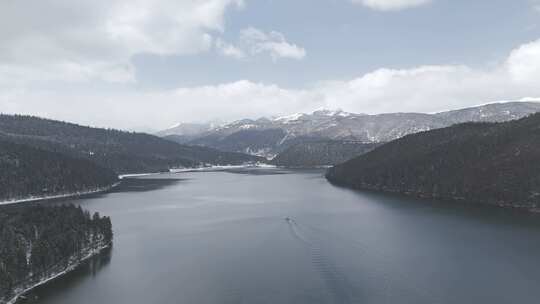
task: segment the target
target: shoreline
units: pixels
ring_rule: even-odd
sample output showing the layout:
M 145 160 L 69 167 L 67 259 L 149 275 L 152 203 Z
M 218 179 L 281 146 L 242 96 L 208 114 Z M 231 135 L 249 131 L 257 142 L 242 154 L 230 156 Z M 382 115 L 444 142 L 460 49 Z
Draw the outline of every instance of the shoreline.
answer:
M 7 205 L 35 202 L 49 200 L 64 198 L 74 198 L 108 191 L 120 185 L 121 181 L 119 181 L 111 185 L 104 187 L 97 188 L 92 190 L 62 194 L 51 195 L 47 196 L 35 196 L 24 198 L 4 201 L 0 201 L 0 206 Z
M 334 166 L 335 165 L 326 165 L 308 166 L 291 166 L 275 165 L 276 168 L 289 169 L 312 169 L 314 170 L 319 169 L 317 170 L 325 169 L 325 170 L 330 168 Z
M 193 172 L 210 170 L 221 170 L 250 167 L 269 168 L 277 168 L 279 167 L 262 163 L 260 164 L 228 165 L 216 165 L 205 167 L 199 167 L 175 169 L 171 169 L 166 172 L 158 172 L 138 173 L 118 175 L 118 182 L 105 187 L 102 187 L 91 190 L 78 192 L 41 196 L 32 196 L 24 198 L 0 201 L 0 206 L 34 202 L 58 199 L 67 198 L 75 198 L 83 196 L 105 192 L 110 190 L 120 185 L 123 179 L 157 175 L 171 173 Z
M 165 173 L 169 173 L 168 171 L 166 172 L 161 172 L 143 173 L 123 174 L 118 176 L 119 180 L 122 180 L 126 178 L 131 178 L 148 176 L 159 175 Z
M 42 280 L 26 288 L 16 293 L 12 298 L 8 300 L 5 304 L 16 304 L 20 297 L 38 287 L 61 277 L 65 275 L 78 268 L 82 263 L 91 258 L 99 254 L 104 250 L 112 246 L 112 242 L 109 243 L 98 248 L 90 251 L 85 257 L 81 258 L 81 260 L 71 265 L 69 265 L 63 270 L 50 276 L 50 277 L 42 279 Z
M 428 201 L 446 204 L 448 205 L 457 204 L 464 206 L 469 206 L 485 208 L 492 208 L 509 211 L 515 211 L 530 214 L 540 214 L 540 208 L 519 204 L 514 204 L 506 202 L 501 202 L 493 203 L 482 201 L 468 201 L 462 198 L 456 197 L 437 197 L 430 195 L 421 195 L 417 193 L 411 192 L 391 191 L 393 190 L 378 189 L 371 187 L 362 187 L 354 186 L 348 183 L 335 181 L 325 177 L 328 182 L 334 186 L 351 190 L 356 191 L 390 195 L 398 197 L 409 198 L 415 199 L 423 201 Z
M 278 168 L 277 166 L 264 163 L 257 163 L 253 164 L 231 165 L 220 165 L 202 166 L 196 167 L 176 168 L 172 168 L 167 171 L 159 172 L 138 173 L 122 174 L 118 176 L 120 180 L 127 178 L 135 178 L 139 177 L 152 176 L 172 173 L 173 174 L 177 173 L 190 172 L 206 171 L 245 168 L 253 167 L 260 168 Z
M 194 172 L 215 171 L 231 169 L 250 168 L 268 168 L 270 169 L 275 168 L 279 168 L 276 166 L 263 163 L 259 163 L 258 164 L 254 164 L 232 165 L 216 165 L 204 167 L 182 168 L 174 169 L 170 169 L 169 172 L 165 172 L 167 173 L 173 173 Z

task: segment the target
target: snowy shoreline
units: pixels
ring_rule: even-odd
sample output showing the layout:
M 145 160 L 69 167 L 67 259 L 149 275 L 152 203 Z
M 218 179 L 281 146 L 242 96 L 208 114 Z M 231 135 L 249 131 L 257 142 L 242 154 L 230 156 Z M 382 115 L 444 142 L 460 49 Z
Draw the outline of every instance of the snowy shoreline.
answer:
M 0 201 L 0 205 L 8 205 L 15 204 L 32 202 L 48 200 L 63 198 L 67 198 L 78 197 L 93 194 L 104 192 L 108 191 L 114 188 L 120 184 L 120 182 L 117 182 L 109 186 L 96 188 L 96 189 L 86 191 L 76 192 L 61 194 L 45 196 L 33 196 L 25 198 L 4 201 Z
M 260 168 L 277 168 L 276 166 L 261 163 L 257 164 L 231 165 L 220 165 L 201 167 L 171 169 L 167 172 L 136 173 L 132 174 L 124 174 L 118 176 L 119 181 L 109 186 L 97 188 L 92 190 L 53 195 L 41 196 L 33 196 L 24 198 L 2 201 L 0 201 L 0 206 L 14 204 L 41 201 L 64 198 L 74 198 L 82 196 L 104 192 L 108 191 L 120 185 L 122 179 L 128 178 L 150 176 L 171 173 L 193 172 L 202 171 L 224 170 L 231 169 L 247 168 L 251 167 Z
M 29 287 L 27 287 L 20 291 L 17 291 L 15 295 L 9 300 L 4 304 L 14 304 L 18 301 L 20 297 L 34 289 L 38 287 L 56 279 L 64 275 L 65 275 L 79 267 L 82 263 L 91 258 L 101 253 L 105 249 L 109 248 L 113 243 L 109 243 L 92 250 L 85 256 L 75 263 L 67 266 L 65 269 L 46 278 L 45 278 Z
M 263 163 L 257 163 L 255 164 L 229 165 L 216 165 L 195 167 L 177 168 L 173 168 L 168 171 L 160 172 L 139 173 L 127 174 L 118 175 L 120 180 L 127 178 L 132 178 L 150 176 L 173 173 L 193 172 L 206 171 L 225 170 L 229 169 L 252 168 L 277 168 L 276 166 Z
M 123 174 L 118 176 L 119 179 L 122 180 L 126 178 L 142 177 L 147 176 L 159 175 L 165 173 L 170 173 L 168 172 L 156 172 L 152 173 L 141 173 L 127 174 Z
M 169 170 L 169 173 L 175 173 L 192 172 L 207 171 L 226 170 L 230 169 L 253 168 L 266 168 L 270 169 L 277 168 L 276 166 L 262 163 L 258 163 L 256 164 L 231 165 L 218 165 L 203 167 L 186 168 L 172 169 Z

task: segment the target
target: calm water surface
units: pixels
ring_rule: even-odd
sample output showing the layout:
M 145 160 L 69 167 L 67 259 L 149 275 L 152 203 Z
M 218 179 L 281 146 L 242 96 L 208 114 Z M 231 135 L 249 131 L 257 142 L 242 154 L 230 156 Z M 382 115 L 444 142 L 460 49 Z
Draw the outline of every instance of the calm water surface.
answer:
M 171 174 L 128 180 L 114 192 L 72 202 L 90 210 L 111 216 L 115 235 L 113 248 L 62 279 L 46 285 L 33 292 L 25 302 L 42 304 L 107 303 L 123 304 L 148 303 L 311 303 L 540 303 L 540 228 L 538 216 L 513 213 L 490 208 L 474 208 L 406 199 L 399 197 L 352 191 L 327 184 L 320 171 L 280 171 L 276 169 L 242 169 L 236 171 Z

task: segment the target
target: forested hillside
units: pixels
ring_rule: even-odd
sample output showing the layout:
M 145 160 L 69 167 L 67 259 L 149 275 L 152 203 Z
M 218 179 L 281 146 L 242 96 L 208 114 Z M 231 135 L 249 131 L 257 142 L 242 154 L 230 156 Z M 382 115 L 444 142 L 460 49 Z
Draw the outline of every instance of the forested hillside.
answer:
M 431 198 L 508 206 L 537 210 L 540 206 L 540 114 L 535 114 L 520 120 L 502 123 L 468 123 L 407 136 L 384 145 L 368 153 L 328 170 L 327 177 L 331 182 L 356 188 L 378 190 Z
M 87 159 L 103 167 L 108 168 L 118 173 L 131 173 L 167 170 L 172 167 L 187 166 L 194 166 L 207 163 L 212 164 L 238 164 L 248 161 L 257 161 L 262 159 L 257 157 L 239 153 L 223 152 L 210 148 L 181 145 L 149 134 L 128 132 L 106 129 L 87 127 L 69 123 L 28 116 L 14 115 L 0 115 L 0 134 L 12 141 L 47 150 L 67 154 L 74 157 Z
M 92 216 L 86 211 L 72 205 L 59 207 L 27 206 L 23 207 L 19 206 L 0 207 L 0 303 L 4 303 L 25 289 L 43 280 L 51 277 L 74 266 L 84 258 L 98 252 L 102 248 L 109 245 L 112 239 L 112 230 L 110 218 L 106 217 L 100 217 L 97 213 Z
M 207 136 L 195 139 L 188 143 L 201 146 L 210 146 L 225 151 L 238 151 L 255 155 L 264 156 L 268 156 L 275 152 L 275 146 L 279 145 L 282 140 L 286 137 L 286 132 L 280 129 L 266 129 L 262 130 L 252 129 L 243 129 L 229 135 L 221 137 L 217 134 L 211 134 Z M 179 140 L 173 135 L 166 137 L 169 138 Z
M 51 152 L 14 143 L 0 137 L 0 201 L 28 198 L 34 196 L 45 196 L 90 191 L 110 186 L 117 181 L 117 175 L 110 170 L 100 167 L 86 159 L 78 159 L 55 152 Z
M 275 165 L 286 167 L 313 167 L 333 165 L 341 163 L 372 150 L 381 144 L 373 143 L 367 143 L 351 141 L 318 141 L 314 142 L 307 142 L 299 143 L 288 148 L 279 154 L 270 162 Z

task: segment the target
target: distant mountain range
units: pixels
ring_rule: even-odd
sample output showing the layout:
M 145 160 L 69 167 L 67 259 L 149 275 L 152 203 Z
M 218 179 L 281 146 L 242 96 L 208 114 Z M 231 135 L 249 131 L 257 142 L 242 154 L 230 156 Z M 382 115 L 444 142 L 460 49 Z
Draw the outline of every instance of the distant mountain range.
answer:
M 13 115 L 0 115 L 0 138 L 5 141 L 52 152 L 56 152 L 74 158 L 88 160 L 103 168 L 109 169 L 118 174 L 163 171 L 177 167 L 189 167 L 207 164 L 223 165 L 230 164 L 239 164 L 250 161 L 260 161 L 260 157 L 234 152 L 224 152 L 208 147 L 181 145 L 150 134 L 126 132 L 117 130 L 87 127 L 69 123 L 29 116 Z
M 245 119 L 217 126 L 209 124 L 178 124 L 173 128 L 157 133 L 168 139 L 179 143 L 204 146 L 228 151 L 245 153 L 272 158 L 290 147 L 301 143 L 318 142 L 329 140 L 336 141 L 352 141 L 366 143 L 375 143 L 388 142 L 406 135 L 450 126 L 457 123 L 470 122 L 500 122 L 518 119 L 533 113 L 540 111 L 540 103 L 530 102 L 507 102 L 489 104 L 481 106 L 433 114 L 413 113 L 395 113 L 372 115 L 350 113 L 342 111 L 319 110 L 312 113 L 301 113 L 275 118 Z
M 175 141 L 179 143 L 186 143 L 196 138 L 201 134 L 210 131 L 217 126 L 213 123 L 178 123 L 165 130 L 156 133 L 155 135 L 162 137 L 171 136 L 175 136 L 176 140 Z
M 500 123 L 465 123 L 446 128 L 409 135 L 381 146 L 365 154 L 329 169 L 326 176 L 333 183 L 360 189 L 367 189 L 398 193 L 422 197 L 515 207 L 540 211 L 540 113 L 519 120 Z

